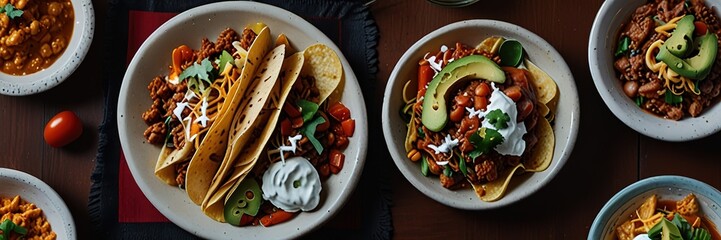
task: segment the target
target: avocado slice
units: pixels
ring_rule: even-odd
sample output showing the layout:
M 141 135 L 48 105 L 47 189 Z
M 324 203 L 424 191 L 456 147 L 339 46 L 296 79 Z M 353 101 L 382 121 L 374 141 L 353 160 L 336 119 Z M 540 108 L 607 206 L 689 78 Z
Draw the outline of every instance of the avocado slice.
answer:
M 677 26 L 672 35 L 663 45 L 663 48 L 665 48 L 672 54 L 680 58 L 684 58 L 692 51 L 693 35 L 695 28 L 693 15 L 686 15 L 681 19 L 677 22 Z
M 718 49 L 717 41 L 718 39 L 716 35 L 709 32 L 703 36 L 695 38 L 693 46 L 695 50 L 693 51 L 698 53 L 690 58 L 683 59 L 675 55 L 666 48 L 662 47 L 656 57 L 656 59 L 664 62 L 674 71 L 682 76 L 692 79 L 704 79 L 710 72 L 715 61 Z
M 683 240 L 683 239 L 679 230 L 673 223 L 665 218 L 662 218 L 662 222 L 660 223 L 662 228 L 662 240 Z
M 485 56 L 479 55 L 470 55 L 451 62 L 436 75 L 429 84 L 423 100 L 422 121 L 423 125 L 430 130 L 435 132 L 442 131 L 448 120 L 448 114 L 445 97 L 453 85 L 468 79 L 484 79 L 498 83 L 504 83 L 506 79 L 505 73 L 497 64 Z

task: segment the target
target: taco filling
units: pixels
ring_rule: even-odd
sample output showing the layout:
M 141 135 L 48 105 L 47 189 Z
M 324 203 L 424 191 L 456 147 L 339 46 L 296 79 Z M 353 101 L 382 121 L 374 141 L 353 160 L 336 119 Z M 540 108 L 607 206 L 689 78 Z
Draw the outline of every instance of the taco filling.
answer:
M 242 60 L 256 35 L 251 29 L 245 29 L 240 35 L 233 29 L 228 28 L 220 33 L 215 43 L 206 38 L 202 39 L 201 48 L 197 50 L 184 45 L 175 48 L 171 53 L 172 64 L 168 75 L 155 77 L 148 85 L 150 96 L 153 102 L 149 109 L 142 114 L 142 118 L 148 126 L 143 135 L 150 144 L 163 145 L 156 167 L 156 175 L 167 184 L 174 185 L 185 188 L 185 177 L 190 160 L 205 138 L 206 134 L 216 121 L 229 107 L 226 103 L 233 97 L 230 93 L 231 87 L 239 81 L 242 65 Z
M 514 172 L 519 169 L 530 171 L 543 171 L 552 159 L 553 132 L 549 122 L 553 115 L 547 106 L 555 100 L 555 82 L 543 80 L 530 61 L 521 62 L 523 54 L 522 46 L 516 41 L 493 36 L 474 49 L 459 42 L 453 47 L 442 46 L 438 52 L 428 54 L 419 61 L 417 83 L 418 92 L 415 98 L 405 100 L 406 104 L 401 112 L 408 120 L 408 132 L 406 142 L 407 157 L 413 161 L 420 161 L 422 175 L 438 175 L 443 188 L 458 189 L 472 186 L 482 201 L 492 201 L 500 198 Z M 542 88 L 553 88 L 554 92 L 549 93 Z M 407 93 L 410 81 L 403 90 Z

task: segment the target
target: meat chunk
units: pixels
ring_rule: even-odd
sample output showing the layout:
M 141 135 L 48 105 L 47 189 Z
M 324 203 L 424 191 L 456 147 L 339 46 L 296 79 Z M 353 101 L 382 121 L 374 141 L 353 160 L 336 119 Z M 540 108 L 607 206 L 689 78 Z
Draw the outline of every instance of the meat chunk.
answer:
M 256 33 L 251 30 L 246 28 L 246 29 L 243 30 L 242 35 L 240 42 L 240 46 L 244 49 L 248 50 L 255 39 L 257 35 L 256 34 Z
M 654 26 L 654 21 L 650 18 L 643 18 L 637 21 L 635 19 L 631 24 L 628 31 L 627 30 L 626 35 L 630 37 L 632 41 L 631 40 L 630 49 L 638 49 L 640 44 L 644 43 L 647 37 L 653 32 Z
M 152 144 L 162 144 L 166 135 L 167 131 L 166 126 L 163 122 L 158 122 L 150 126 L 144 131 L 144 135 L 147 141 Z
M 658 5 L 659 9 L 660 16 L 659 16 L 662 21 L 667 22 L 678 16 L 681 16 L 684 11 L 684 7 L 685 1 L 678 1 L 676 4 L 672 3 L 672 1 L 664 0 Z

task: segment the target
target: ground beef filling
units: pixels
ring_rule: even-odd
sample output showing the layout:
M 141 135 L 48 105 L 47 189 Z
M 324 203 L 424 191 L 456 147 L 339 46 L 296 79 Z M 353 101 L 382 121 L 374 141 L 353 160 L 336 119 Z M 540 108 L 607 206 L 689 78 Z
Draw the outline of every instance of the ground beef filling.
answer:
M 146 111 L 142 113 L 141 117 L 148 127 L 143 134 L 147 142 L 157 145 L 167 144 L 167 147 L 174 149 L 179 149 L 190 143 L 186 142 L 186 138 L 184 129 L 176 115 L 173 112 L 179 102 L 186 101 L 185 96 L 188 90 L 187 81 L 182 81 L 176 85 L 170 82 L 163 76 L 157 76 L 151 80 L 147 87 L 152 104 Z M 184 69 L 196 62 L 198 63 L 207 58 L 214 62 L 213 59 L 217 59 L 224 50 L 232 54 L 237 51 L 232 44 L 235 41 L 239 41 L 242 47 L 247 50 L 257 35 L 251 30 L 245 29 L 241 35 L 231 28 L 227 28 L 221 32 L 215 42 L 210 41 L 206 38 L 201 39 L 201 48 L 198 50 L 193 50 L 193 60 L 182 63 Z M 185 176 L 190 158 L 176 165 L 176 182 L 182 189 L 185 184 Z M 183 118 L 191 115 L 191 110 L 186 107 L 181 114 Z M 189 101 L 198 101 L 196 98 Z
M 625 90 L 626 95 L 639 104 L 642 109 L 659 116 L 673 120 L 678 120 L 688 115 L 695 117 L 701 115 L 703 110 L 713 103 L 721 91 L 721 55 L 717 54 L 711 73 L 704 79 L 698 81 L 699 95 L 687 91 L 682 95 L 683 101 L 678 104 L 667 103 L 664 99 L 667 89 L 664 85 L 664 80 L 660 79 L 658 74 L 651 71 L 646 66 L 644 57 L 651 44 L 659 40 L 667 41 L 668 37 L 655 31 L 657 24 L 654 17 L 660 21 L 667 22 L 676 17 L 686 14 L 693 14 L 696 21 L 703 21 L 711 32 L 721 36 L 721 25 L 711 9 L 706 6 L 702 0 L 692 0 L 688 2 L 681 0 L 651 0 L 636 9 L 628 22 L 624 24 L 618 38 L 630 37 L 631 42 L 629 46 L 631 52 L 615 58 L 614 67 Z M 717 43 L 721 45 L 721 40 Z

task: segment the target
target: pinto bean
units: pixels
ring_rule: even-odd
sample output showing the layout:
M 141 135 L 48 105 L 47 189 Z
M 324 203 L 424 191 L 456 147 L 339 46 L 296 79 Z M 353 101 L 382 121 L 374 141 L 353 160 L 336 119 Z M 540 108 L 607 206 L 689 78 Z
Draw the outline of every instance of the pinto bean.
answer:
M 459 107 L 456 108 L 452 110 L 449 117 L 451 121 L 456 123 L 461 122 L 465 114 L 465 110 L 464 108 L 459 106 Z
M 639 85 L 637 81 L 626 81 L 626 82 L 624 85 L 624 92 L 629 98 L 633 98 L 637 95 L 639 87 Z
M 490 93 L 490 88 L 488 84 L 486 83 L 481 83 L 475 88 L 474 92 L 476 96 L 479 96 L 484 97 L 489 95 Z
M 457 95 L 455 98 L 455 103 L 462 107 L 470 107 L 471 105 L 470 98 L 469 96 L 461 95 Z
M 484 97 L 479 96 L 475 96 L 474 99 L 474 108 L 477 110 L 485 110 L 488 104 L 488 99 Z

